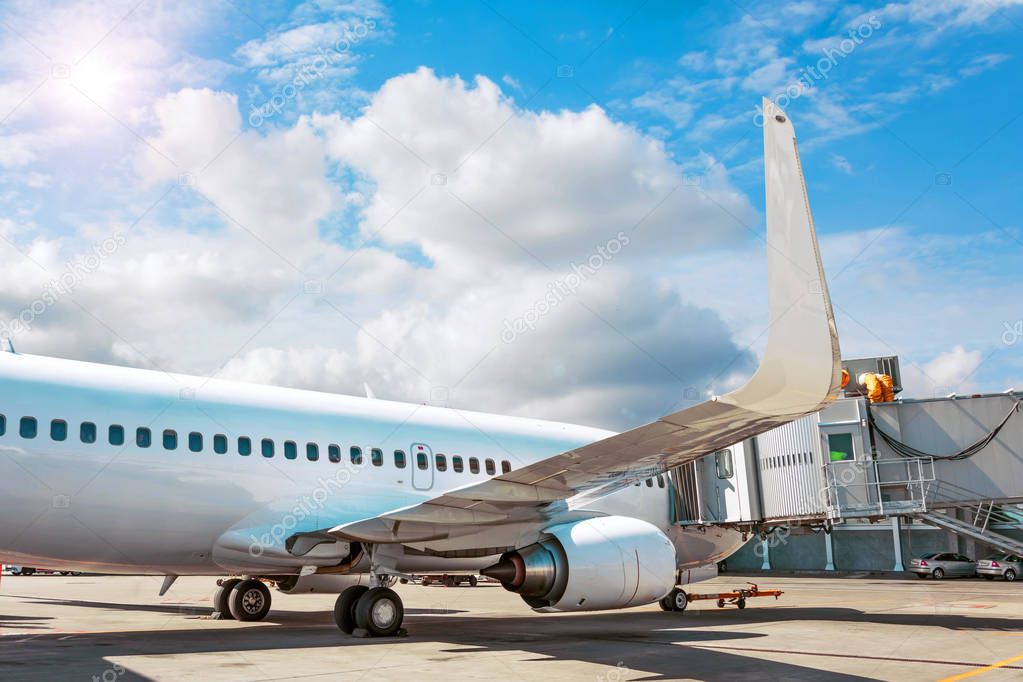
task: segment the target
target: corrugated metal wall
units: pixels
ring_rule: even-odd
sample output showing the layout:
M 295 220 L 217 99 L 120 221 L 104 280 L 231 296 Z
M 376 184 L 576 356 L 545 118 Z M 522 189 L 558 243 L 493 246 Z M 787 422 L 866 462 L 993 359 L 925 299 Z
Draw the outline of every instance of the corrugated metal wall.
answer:
M 818 429 L 818 415 L 814 414 L 768 432 L 757 437 L 758 469 L 762 493 L 763 515 L 765 519 L 782 518 L 793 518 L 823 514 L 827 509 L 826 498 L 821 494 L 825 484 L 822 472 L 822 447 Z

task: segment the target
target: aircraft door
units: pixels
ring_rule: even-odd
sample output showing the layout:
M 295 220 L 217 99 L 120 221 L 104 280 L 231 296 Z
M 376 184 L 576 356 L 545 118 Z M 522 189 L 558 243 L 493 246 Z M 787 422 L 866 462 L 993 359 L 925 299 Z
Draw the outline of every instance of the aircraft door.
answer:
M 434 481 L 434 459 L 432 451 L 428 445 L 421 443 L 413 443 L 410 450 L 412 458 L 411 464 L 412 468 L 412 474 L 411 478 L 413 487 L 418 490 L 428 490 L 432 488 Z

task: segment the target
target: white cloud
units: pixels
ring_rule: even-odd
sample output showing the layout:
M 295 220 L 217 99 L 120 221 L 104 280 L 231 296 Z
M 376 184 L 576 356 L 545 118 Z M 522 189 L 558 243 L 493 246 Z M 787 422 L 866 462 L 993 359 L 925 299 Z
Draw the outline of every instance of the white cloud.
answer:
M 921 365 L 910 365 L 903 370 L 903 384 L 908 395 L 929 396 L 943 395 L 954 392 L 968 393 L 973 391 L 977 383 L 971 379 L 983 360 L 983 354 L 980 350 L 968 351 L 961 345 L 956 345 L 952 350 L 938 355 L 931 360 Z

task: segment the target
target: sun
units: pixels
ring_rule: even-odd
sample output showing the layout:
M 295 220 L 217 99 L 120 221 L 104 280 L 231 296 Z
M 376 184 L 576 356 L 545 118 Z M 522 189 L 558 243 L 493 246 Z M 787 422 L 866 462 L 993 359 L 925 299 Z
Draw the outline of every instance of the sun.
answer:
M 81 62 L 70 66 L 68 70 L 68 79 L 71 84 L 92 100 L 103 103 L 110 102 L 116 95 L 118 89 L 124 85 L 124 74 L 122 69 L 98 58 L 87 58 Z

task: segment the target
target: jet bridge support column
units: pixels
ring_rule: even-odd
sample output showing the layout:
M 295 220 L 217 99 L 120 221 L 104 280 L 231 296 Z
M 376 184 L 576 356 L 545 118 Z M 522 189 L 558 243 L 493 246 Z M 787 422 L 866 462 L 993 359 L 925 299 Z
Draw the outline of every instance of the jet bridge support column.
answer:
M 826 560 L 825 571 L 835 571 L 832 533 L 825 533 L 825 540 Z
M 770 555 L 770 542 L 766 537 L 761 540 L 762 555 L 763 559 L 762 563 L 761 570 L 771 570 Z
M 895 558 L 895 563 L 892 571 L 901 572 L 905 570 L 902 560 L 901 529 L 901 519 L 897 516 L 892 516 L 891 520 L 893 536 L 893 543 Z

